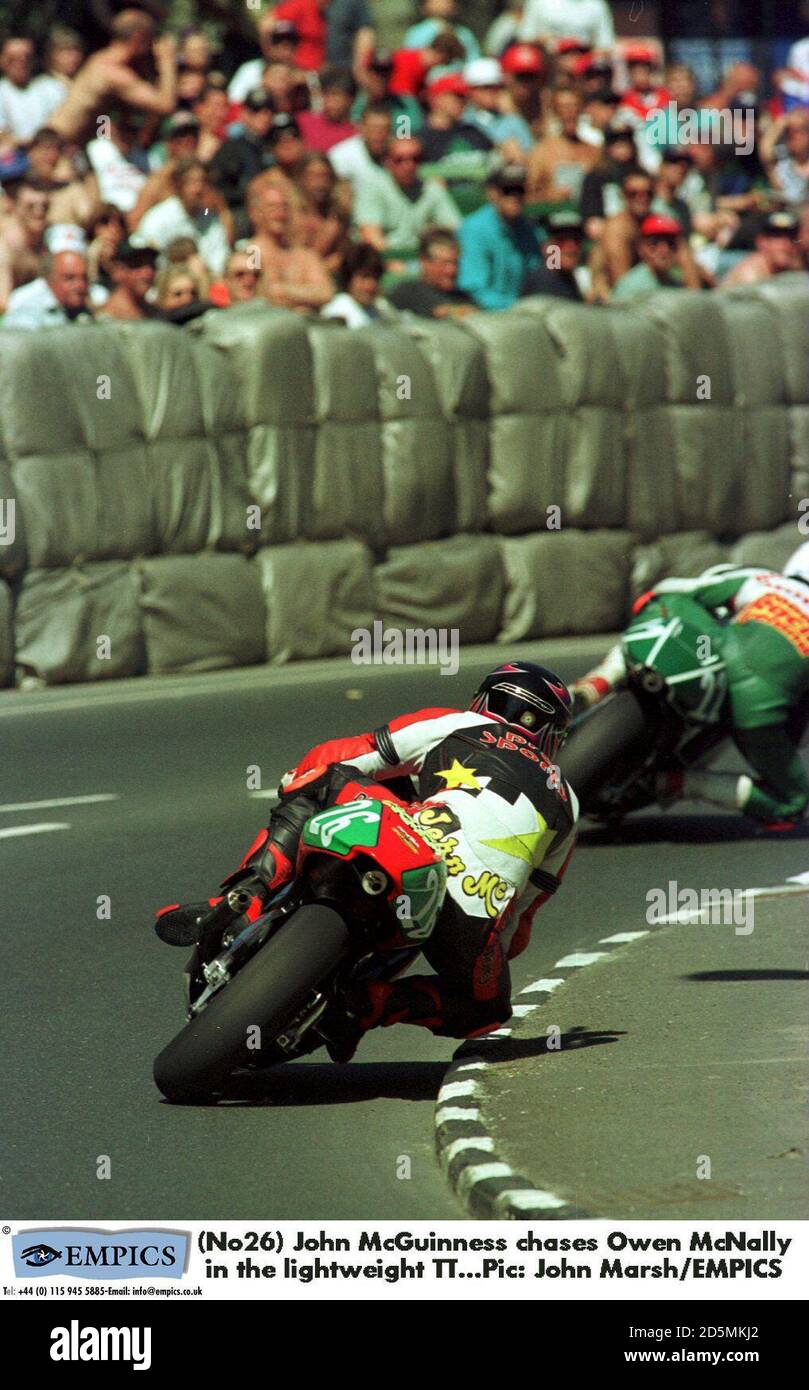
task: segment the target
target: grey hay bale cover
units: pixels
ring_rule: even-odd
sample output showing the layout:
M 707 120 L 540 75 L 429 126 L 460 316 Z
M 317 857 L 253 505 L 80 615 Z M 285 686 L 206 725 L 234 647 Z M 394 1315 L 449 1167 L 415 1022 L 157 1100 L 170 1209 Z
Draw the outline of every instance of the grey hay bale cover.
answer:
M 732 547 L 729 558 L 733 564 L 762 566 L 780 573 L 795 549 L 808 538 L 806 534 L 800 531 L 794 521 L 771 531 L 753 533 L 746 536 Z
M 140 600 L 149 672 L 157 674 L 186 671 L 203 671 L 256 664 L 265 660 L 265 606 L 257 567 L 243 555 L 208 553 L 194 556 L 156 557 L 138 561 L 136 566 L 140 579 Z
M 206 314 L 199 322 L 197 334 L 227 359 L 227 370 L 235 388 L 235 405 L 245 433 L 246 476 L 251 500 L 261 507 L 262 529 L 255 539 L 263 544 L 282 543 L 303 537 L 311 515 L 315 451 L 316 419 L 312 352 L 306 324 L 298 314 L 255 303 Z
M 547 507 L 566 504 L 571 427 L 560 375 L 558 350 L 540 313 L 514 310 L 506 313 L 471 315 L 464 324 L 464 330 L 480 342 L 485 353 L 491 415 L 488 490 L 488 520 L 493 530 L 507 534 L 536 530 L 547 523 Z
M 402 327 L 414 340 L 430 365 L 439 402 L 451 429 L 454 502 L 453 532 L 475 532 L 483 529 L 487 521 L 487 475 L 489 464 L 489 423 L 490 389 L 485 355 L 481 341 L 463 329 L 462 324 L 404 316 Z
M 126 558 L 156 550 L 159 539 L 151 489 L 140 400 L 123 344 L 115 329 L 96 326 L 53 329 L 42 333 L 0 332 L 3 369 L 0 373 L 0 450 L 10 465 L 28 545 L 28 562 L 34 567 L 57 567 L 86 559 Z
M 665 343 L 661 329 L 655 321 L 628 304 L 608 307 L 598 311 L 608 324 L 614 347 L 615 362 L 621 364 L 624 390 L 623 416 L 626 454 L 626 511 L 624 522 L 631 531 L 650 537 L 678 530 L 680 526 L 678 482 L 673 424 L 664 404 L 666 397 Z
M 355 539 L 322 543 L 303 542 L 261 549 L 255 559 L 263 589 L 266 606 L 266 654 L 269 661 L 279 663 L 297 659 L 320 658 L 345 654 L 353 647 L 351 633 L 359 627 L 371 628 L 373 609 L 372 553 Z
M 804 273 L 796 272 L 776 276 L 751 288 L 751 293 L 765 304 L 771 313 L 772 330 L 781 347 L 786 379 L 786 400 L 796 405 L 809 403 L 809 277 Z
M 223 550 L 233 550 L 248 554 L 254 552 L 259 543 L 259 532 L 248 523 L 251 500 L 247 478 L 247 432 L 239 415 L 236 383 L 232 374 L 233 365 L 226 353 L 215 348 L 201 336 L 189 334 L 202 408 L 203 423 L 211 470 L 210 529 L 206 545 Z
M 305 521 L 306 538 L 322 541 L 352 534 L 376 544 L 381 544 L 384 495 L 382 445 L 375 361 L 370 345 L 350 330 L 329 322 L 308 325 L 312 353 L 317 427 L 315 446 L 312 499 Z
M 694 531 L 661 538 L 654 543 L 637 546 L 632 559 L 631 588 L 633 599 L 650 589 L 660 580 L 668 576 L 695 577 L 714 565 L 730 562 L 731 556 L 730 547 L 717 541 L 707 531 Z
M 733 377 L 736 409 L 742 422 L 739 504 L 733 529 L 742 532 L 775 526 L 788 516 L 790 459 L 789 424 L 785 407 L 787 373 L 780 339 L 774 329 L 772 312 L 764 301 L 747 293 L 729 291 L 717 295 L 716 300 L 726 321 L 731 352 L 729 367 Z
M 374 359 L 378 409 L 382 424 L 381 432 L 384 485 L 384 534 L 379 538 L 392 545 L 431 539 L 451 532 L 454 512 L 452 435 L 450 425 L 443 414 L 430 365 L 410 336 L 400 328 L 375 325 L 355 331 L 358 340 L 369 347 Z
M 789 557 L 805 537 L 800 533 L 796 524 L 790 523 L 771 530 L 751 533 L 732 545 L 723 544 L 705 532 L 692 532 L 663 538 L 653 544 L 638 546 L 633 557 L 631 585 L 633 598 L 651 588 L 662 579 L 669 576 L 696 577 L 715 565 L 726 563 L 742 566 L 760 566 L 780 572 Z
M 115 327 L 137 390 L 146 443 L 146 459 L 160 553 L 193 553 L 212 543 L 216 458 L 206 437 L 200 385 L 190 336 L 167 324 L 139 323 Z
M 14 621 L 17 676 L 32 675 L 49 684 L 118 678 L 142 674 L 147 669 L 136 573 L 130 564 L 122 562 L 91 562 L 59 570 L 30 570 L 22 576 Z M 100 655 L 100 638 L 109 638 L 109 657 Z
M 557 367 L 564 403 L 569 413 L 569 433 L 565 463 L 565 490 L 560 500 L 566 525 L 599 528 L 624 524 L 626 507 L 627 443 L 624 414 L 626 385 L 608 315 L 594 314 L 589 306 L 565 303 L 545 296 L 522 301 L 518 309 L 541 318 L 557 355 Z
M 631 554 L 635 538 L 628 532 L 615 531 L 587 532 L 570 530 L 499 539 L 506 576 L 506 593 L 498 641 L 511 642 L 523 639 L 614 630 L 623 626 L 628 609 Z
M 482 535 L 462 535 L 438 542 L 391 548 L 385 561 L 374 569 L 374 617 L 393 627 L 458 629 L 461 643 L 492 641 L 497 631 L 504 594 L 504 575 L 498 546 L 494 537 Z

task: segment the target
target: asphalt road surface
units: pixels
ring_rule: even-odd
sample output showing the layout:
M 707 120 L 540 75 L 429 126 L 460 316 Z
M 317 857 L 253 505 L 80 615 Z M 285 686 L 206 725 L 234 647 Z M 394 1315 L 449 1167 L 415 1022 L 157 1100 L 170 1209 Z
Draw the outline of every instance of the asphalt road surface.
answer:
M 463 1217 L 438 1168 L 433 1149 L 433 1103 L 454 1044 L 413 1028 L 392 1028 L 369 1035 L 350 1067 L 333 1067 L 322 1053 L 250 1083 L 226 1105 L 177 1109 L 162 1101 L 151 1080 L 152 1059 L 183 1022 L 181 967 L 186 955 L 159 944 L 150 927 L 156 905 L 205 897 L 238 862 L 268 811 L 247 789 L 248 769 L 258 765 L 267 791 L 308 746 L 329 736 L 372 728 L 405 709 L 462 703 L 478 675 L 493 664 L 493 652 L 465 652 L 460 676 L 443 679 L 435 669 L 367 670 L 344 663 L 65 689 L 0 697 L 0 864 L 2 883 L 5 1099 L 0 1148 L 0 1219 L 157 1220 L 184 1219 L 449 1219 Z M 671 879 L 730 887 L 781 881 L 807 867 L 806 840 L 763 841 L 746 836 L 741 822 L 708 814 L 696 820 L 648 817 L 623 843 L 586 835 L 563 891 L 541 914 L 530 949 L 514 964 L 515 989 L 544 974 L 565 951 L 592 948 L 606 930 L 631 929 L 646 891 Z M 554 662 L 568 680 L 585 669 L 605 643 L 589 640 L 526 648 Z M 31 803 L 103 797 L 45 806 Z

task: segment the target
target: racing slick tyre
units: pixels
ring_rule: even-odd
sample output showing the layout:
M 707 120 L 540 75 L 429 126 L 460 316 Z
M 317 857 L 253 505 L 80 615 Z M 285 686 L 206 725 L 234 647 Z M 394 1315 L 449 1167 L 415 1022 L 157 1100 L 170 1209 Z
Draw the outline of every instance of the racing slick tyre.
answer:
M 655 736 L 653 720 L 636 693 L 630 690 L 622 690 L 611 695 L 576 722 L 559 759 L 560 769 L 579 799 L 584 814 L 604 815 L 598 804 L 599 794 L 618 770 L 628 775 L 633 763 L 639 764 L 646 759 Z
M 200 1103 L 211 1099 L 236 1069 L 249 1065 L 255 1056 L 247 1046 L 248 1030 L 259 1026 L 263 1045 L 269 1046 L 301 1009 L 312 992 L 326 981 L 345 957 L 350 931 L 338 913 L 331 907 L 315 904 L 301 908 L 172 1040 L 154 1062 L 154 1082 L 167 1100 L 177 1103 Z

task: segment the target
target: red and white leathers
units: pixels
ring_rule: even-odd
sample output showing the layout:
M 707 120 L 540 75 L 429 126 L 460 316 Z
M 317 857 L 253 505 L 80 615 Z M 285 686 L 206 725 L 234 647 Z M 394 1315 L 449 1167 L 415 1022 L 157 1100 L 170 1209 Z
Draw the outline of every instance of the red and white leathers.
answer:
M 413 812 L 438 841 L 448 866 L 448 894 L 438 925 L 424 952 L 438 977 L 413 977 L 374 986 L 362 1014 L 367 1025 L 410 1021 L 453 1036 L 465 1036 L 497 1026 L 511 1015 L 508 961 L 527 947 L 534 913 L 560 885 L 575 843 L 578 803 L 571 787 L 520 731 L 483 714 L 447 709 L 429 709 L 400 717 L 373 732 L 331 741 L 314 747 L 282 781 L 282 801 L 301 792 L 334 764 L 349 764 L 364 776 L 382 782 L 406 775 L 414 779 L 419 795 Z

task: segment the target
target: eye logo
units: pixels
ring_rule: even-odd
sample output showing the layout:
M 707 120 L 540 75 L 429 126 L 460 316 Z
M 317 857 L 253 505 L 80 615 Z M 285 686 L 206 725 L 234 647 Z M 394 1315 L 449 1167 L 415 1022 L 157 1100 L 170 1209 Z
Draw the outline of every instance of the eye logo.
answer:
M 29 1247 L 21 1252 L 21 1257 L 27 1265 L 37 1267 L 47 1265 L 60 1258 L 63 1253 L 44 1243 L 40 1243 Z

